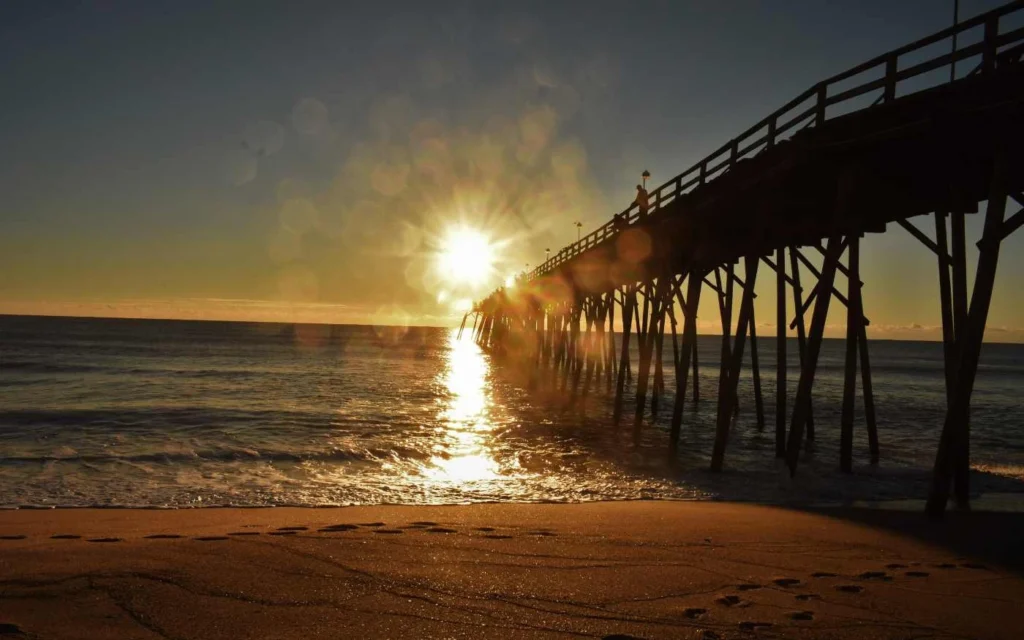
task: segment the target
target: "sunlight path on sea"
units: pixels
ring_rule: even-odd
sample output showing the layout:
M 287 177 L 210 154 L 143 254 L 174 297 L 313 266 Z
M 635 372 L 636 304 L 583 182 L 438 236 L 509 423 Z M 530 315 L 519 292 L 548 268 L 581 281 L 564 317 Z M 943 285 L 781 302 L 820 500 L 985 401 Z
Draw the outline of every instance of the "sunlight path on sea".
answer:
M 428 466 L 422 472 L 429 484 L 469 484 L 493 482 L 505 474 L 494 455 L 492 433 L 496 426 L 492 415 L 495 409 L 488 381 L 491 365 L 479 345 L 470 339 L 459 340 L 453 331 L 449 336 L 445 365 L 438 375 L 438 381 L 447 393 L 446 403 L 439 414 L 438 440 Z

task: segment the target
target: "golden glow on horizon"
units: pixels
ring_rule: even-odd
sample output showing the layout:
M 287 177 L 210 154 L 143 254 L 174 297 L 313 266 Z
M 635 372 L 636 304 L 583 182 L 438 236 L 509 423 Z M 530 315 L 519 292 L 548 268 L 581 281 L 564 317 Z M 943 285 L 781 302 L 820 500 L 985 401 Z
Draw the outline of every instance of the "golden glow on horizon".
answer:
M 465 226 L 449 228 L 442 240 L 438 258 L 440 270 L 445 278 L 452 284 L 483 285 L 494 272 L 494 266 L 497 259 L 497 249 L 482 232 Z

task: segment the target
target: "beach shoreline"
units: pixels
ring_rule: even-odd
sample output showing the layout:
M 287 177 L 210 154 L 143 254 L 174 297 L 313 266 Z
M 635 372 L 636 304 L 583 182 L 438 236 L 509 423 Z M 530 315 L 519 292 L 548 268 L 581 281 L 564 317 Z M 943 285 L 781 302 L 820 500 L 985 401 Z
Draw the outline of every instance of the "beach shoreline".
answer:
M 918 512 L 847 508 L 796 509 L 712 501 L 634 501 L 567 504 L 485 504 L 450 506 L 376 506 L 325 508 L 90 509 L 0 510 L 0 637 L 83 638 L 592 637 L 676 638 L 753 637 L 867 638 L 941 637 L 1012 638 L 1015 614 L 1024 602 L 1020 540 L 1024 518 L 1014 513 L 951 513 L 944 523 L 930 523 Z

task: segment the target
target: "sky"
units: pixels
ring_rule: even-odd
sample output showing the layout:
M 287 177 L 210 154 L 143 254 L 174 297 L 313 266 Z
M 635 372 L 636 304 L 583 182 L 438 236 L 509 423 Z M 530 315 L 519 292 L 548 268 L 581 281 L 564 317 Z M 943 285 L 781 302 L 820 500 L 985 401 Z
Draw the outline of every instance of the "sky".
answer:
M 457 323 L 464 305 L 576 238 L 578 221 L 586 233 L 629 204 L 641 171 L 649 169 L 655 185 L 671 178 L 819 80 L 951 24 L 952 0 L 730 1 L 349 2 L 87 1 L 7 0 L 0 7 L 0 313 L 441 325 Z M 885 235 L 869 236 L 862 245 L 864 297 L 872 337 L 936 339 L 940 316 L 935 258 L 907 233 L 893 225 Z M 986 339 L 1024 341 L 1024 294 L 1012 283 L 1024 273 L 1020 235 L 1005 242 Z M 440 259 L 453 229 L 479 230 L 495 249 L 494 264 L 469 277 L 451 277 Z M 767 275 L 758 289 L 759 324 L 773 318 L 774 294 Z M 989 0 L 960 0 L 962 18 L 1002 4 Z M 982 216 L 969 216 L 968 239 L 977 240 Z M 830 329 L 841 334 L 842 317 L 830 314 Z

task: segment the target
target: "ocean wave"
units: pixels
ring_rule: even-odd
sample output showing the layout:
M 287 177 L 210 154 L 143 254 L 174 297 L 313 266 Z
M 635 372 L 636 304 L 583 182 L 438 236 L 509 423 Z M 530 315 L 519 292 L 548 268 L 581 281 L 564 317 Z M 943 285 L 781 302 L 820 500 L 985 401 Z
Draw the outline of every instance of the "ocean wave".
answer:
M 62 364 L 51 362 L 32 361 L 20 360 L 0 360 L 0 372 L 7 371 L 30 373 L 87 373 L 103 371 L 105 367 L 93 365 L 73 364 Z
M 319 451 L 293 451 L 278 449 L 262 449 L 246 447 L 194 450 L 183 448 L 173 451 L 156 451 L 144 453 L 119 455 L 115 454 L 81 454 L 67 447 L 63 447 L 54 453 L 37 455 L 0 456 L 0 464 L 39 464 L 55 462 L 88 465 L 97 465 L 119 463 L 161 463 L 166 464 L 179 463 L 198 464 L 206 462 L 213 463 L 252 461 L 275 463 L 346 463 L 388 461 L 396 460 L 423 461 L 434 456 L 431 452 L 408 447 L 375 448 L 358 450 L 346 449 L 335 449 Z
M 110 428 L 119 432 L 138 428 L 148 432 L 162 428 L 201 428 L 243 424 L 257 427 L 280 427 L 325 426 L 336 420 L 335 413 L 328 411 L 269 410 L 256 408 L 236 409 L 216 408 L 203 406 L 185 407 L 152 406 L 144 408 L 74 409 L 53 410 L 36 409 L 0 410 L 0 433 L 6 427 L 23 427 L 30 426 Z

